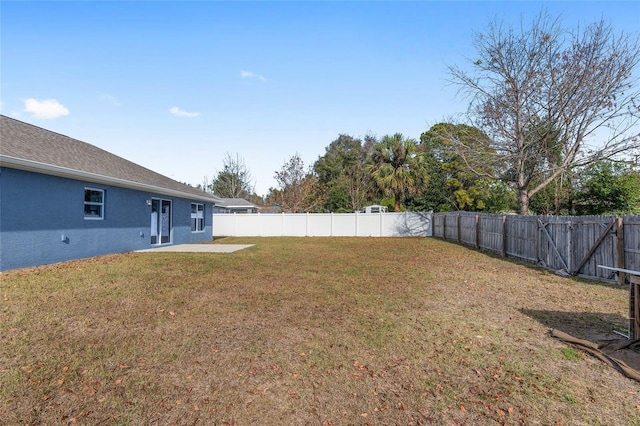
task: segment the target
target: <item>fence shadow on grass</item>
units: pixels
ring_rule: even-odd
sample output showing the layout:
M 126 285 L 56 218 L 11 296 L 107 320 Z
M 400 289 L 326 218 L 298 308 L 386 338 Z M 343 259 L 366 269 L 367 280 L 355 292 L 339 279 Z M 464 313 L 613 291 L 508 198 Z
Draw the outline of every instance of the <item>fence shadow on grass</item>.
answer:
M 611 335 L 615 329 L 617 332 L 627 333 L 628 319 L 618 314 L 595 312 L 581 312 L 555 311 L 520 309 L 519 311 L 549 328 L 559 330 L 569 334 L 577 338 L 592 341 L 600 340 L 606 336 Z

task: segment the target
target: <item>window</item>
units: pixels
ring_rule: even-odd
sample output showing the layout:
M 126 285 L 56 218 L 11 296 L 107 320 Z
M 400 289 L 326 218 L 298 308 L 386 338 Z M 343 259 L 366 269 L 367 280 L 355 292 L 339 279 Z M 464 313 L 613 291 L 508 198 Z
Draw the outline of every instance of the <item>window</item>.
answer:
M 104 191 L 96 189 L 89 188 L 85 188 L 84 193 L 84 219 L 91 219 L 95 220 L 104 218 Z
M 204 232 L 204 205 L 197 203 L 191 203 L 191 232 Z

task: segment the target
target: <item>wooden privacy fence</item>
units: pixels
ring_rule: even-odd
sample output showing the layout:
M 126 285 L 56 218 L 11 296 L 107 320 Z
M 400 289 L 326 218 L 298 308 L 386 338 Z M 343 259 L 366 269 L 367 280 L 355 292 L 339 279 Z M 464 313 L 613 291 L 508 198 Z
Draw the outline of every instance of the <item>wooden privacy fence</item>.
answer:
M 609 280 L 614 276 L 611 272 L 598 267 L 598 265 L 640 271 L 640 216 L 579 216 L 530 216 L 483 214 L 468 212 L 450 212 L 448 213 L 434 213 L 432 220 L 432 228 L 433 236 L 497 253 L 506 257 L 510 257 L 537 264 L 547 268 L 590 278 Z M 620 273 L 618 278 L 622 283 L 626 277 Z

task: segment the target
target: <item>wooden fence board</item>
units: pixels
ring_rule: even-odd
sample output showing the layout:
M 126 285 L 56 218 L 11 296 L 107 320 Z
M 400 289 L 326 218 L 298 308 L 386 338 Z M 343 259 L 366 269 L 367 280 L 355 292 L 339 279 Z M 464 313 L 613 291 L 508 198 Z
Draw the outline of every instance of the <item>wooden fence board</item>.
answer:
M 433 214 L 433 236 L 533 263 L 554 270 L 563 270 L 570 274 L 591 278 L 612 280 L 613 276 L 605 270 L 597 267 L 601 265 L 636 270 L 640 270 L 640 216 L 626 216 L 619 218 L 612 216 L 534 216 L 502 215 L 466 212 L 448 212 Z M 622 222 L 622 231 L 618 232 L 617 220 Z M 617 246 L 623 244 L 622 249 Z
M 624 216 L 622 219 L 624 224 L 623 228 L 624 236 L 624 260 L 625 268 L 631 270 L 640 271 L 640 216 Z
M 479 238 L 479 248 L 496 253 L 502 253 L 503 229 L 503 224 L 502 217 L 498 215 L 480 215 L 480 219 L 478 225 L 480 229 Z

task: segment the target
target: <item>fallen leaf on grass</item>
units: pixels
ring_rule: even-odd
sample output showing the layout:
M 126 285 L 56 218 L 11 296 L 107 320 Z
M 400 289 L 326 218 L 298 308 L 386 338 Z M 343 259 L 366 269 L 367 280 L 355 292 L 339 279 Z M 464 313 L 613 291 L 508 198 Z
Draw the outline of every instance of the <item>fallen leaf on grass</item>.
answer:
M 97 392 L 97 390 L 95 388 L 87 386 L 84 386 L 82 390 L 85 392 L 92 394 L 96 394 Z

